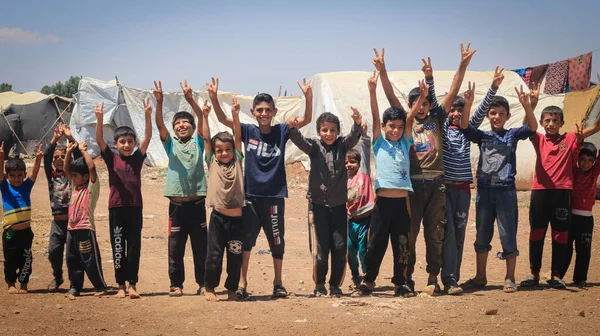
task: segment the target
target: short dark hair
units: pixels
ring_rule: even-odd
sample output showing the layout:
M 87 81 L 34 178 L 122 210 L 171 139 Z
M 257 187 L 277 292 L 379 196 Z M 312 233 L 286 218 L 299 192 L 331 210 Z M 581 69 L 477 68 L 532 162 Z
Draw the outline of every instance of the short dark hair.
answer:
M 389 108 L 385 110 L 383 114 L 382 121 L 383 125 L 386 125 L 388 121 L 399 120 L 406 122 L 407 116 L 405 111 L 396 107 L 389 107 Z
M 322 123 L 326 122 L 335 123 L 338 129 L 338 133 L 340 130 L 340 122 L 338 117 L 332 113 L 330 112 L 323 112 L 317 119 L 316 123 L 316 127 L 317 131 L 319 131 Z
M 464 108 L 465 106 L 465 100 L 464 98 L 460 96 L 456 96 L 452 104 L 452 108 L 456 109 L 460 108 Z
M 180 111 L 174 114 L 172 121 L 172 127 L 176 126 L 175 125 L 175 122 L 180 119 L 185 119 L 189 121 L 195 131 L 196 126 L 194 118 L 192 114 L 186 111 Z
M 89 169 L 83 157 L 81 157 L 72 161 L 70 167 L 70 173 L 78 173 L 82 175 L 82 176 L 88 174 L 89 174 Z
M 224 131 L 225 132 L 220 132 L 215 135 L 211 138 L 211 144 L 213 152 L 215 149 L 215 145 L 217 140 L 224 143 L 231 143 L 232 146 L 235 147 L 234 140 L 233 136 L 228 132 Z
M 116 142 L 121 137 L 129 136 L 133 137 L 134 141 L 137 142 L 137 139 L 135 131 L 130 127 L 126 126 L 120 126 L 115 130 L 114 135 L 114 141 Z
M 56 146 L 54 152 L 59 151 L 63 153 L 66 153 L 67 147 L 63 145 L 58 145 Z
M 409 107 L 412 107 L 413 105 L 418 99 L 420 95 L 420 89 L 419 87 L 415 87 L 409 92 L 408 97 L 408 101 Z M 427 100 L 431 105 L 433 97 L 429 97 L 429 94 L 427 97 Z
M 548 106 L 543 109 L 540 115 L 540 121 L 542 121 L 544 117 L 545 114 L 555 114 L 560 117 L 560 121 L 564 121 L 564 115 L 563 111 L 560 107 L 552 105 L 550 106 Z
M 348 150 L 346 154 L 346 157 L 349 157 L 355 160 L 360 164 L 361 162 L 361 155 L 359 151 L 353 148 L 349 150 Z
M 5 167 L 6 173 L 21 171 L 26 171 L 26 165 L 23 159 L 15 157 L 10 159 L 6 162 Z
M 275 108 L 275 103 L 273 98 L 270 94 L 266 93 L 259 93 L 254 97 L 252 107 L 253 108 L 260 103 L 265 102 L 267 102 L 274 110 Z
M 492 98 L 490 105 L 490 109 L 493 107 L 503 107 L 509 115 L 510 113 L 510 105 L 506 98 L 505 98 L 501 96 L 496 96 Z M 489 114 L 489 109 L 488 112 Z
M 582 145 L 582 147 L 579 153 L 579 157 L 581 157 L 583 155 L 589 156 L 594 158 L 595 159 L 597 155 L 597 149 L 595 145 L 593 143 L 589 142 L 584 142 Z

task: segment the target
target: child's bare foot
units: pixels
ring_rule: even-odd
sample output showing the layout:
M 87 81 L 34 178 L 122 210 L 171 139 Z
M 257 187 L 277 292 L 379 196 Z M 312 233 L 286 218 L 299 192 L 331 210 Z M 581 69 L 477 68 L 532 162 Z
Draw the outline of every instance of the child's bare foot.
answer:
M 204 295 L 207 301 L 214 302 L 218 302 L 220 301 L 216 294 L 214 290 L 214 288 L 205 288 L 204 293 Z
M 95 294 L 93 295 L 96 297 L 101 297 L 107 294 L 106 290 L 104 289 L 97 289 Z
M 28 292 L 28 287 L 26 283 L 22 283 L 20 286 L 20 288 L 18 292 L 20 294 L 27 294 Z
M 132 299 L 139 299 L 140 297 L 136 290 L 136 285 L 129 285 L 128 291 L 129 293 L 129 298 Z
M 119 285 L 119 287 L 118 292 L 113 296 L 116 298 L 125 298 L 126 296 L 126 286 L 124 285 Z
M 9 284 L 8 285 L 8 293 L 11 294 L 16 294 L 20 291 L 15 287 L 15 284 L 13 283 Z
M 228 300 L 231 301 L 238 301 L 240 300 L 235 291 L 228 290 Z

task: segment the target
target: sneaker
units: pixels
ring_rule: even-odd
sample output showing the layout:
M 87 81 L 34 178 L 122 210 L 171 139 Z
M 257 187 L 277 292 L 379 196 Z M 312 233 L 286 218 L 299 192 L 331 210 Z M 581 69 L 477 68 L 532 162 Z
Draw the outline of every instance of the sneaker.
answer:
M 338 297 L 338 298 L 342 296 L 343 294 L 342 290 L 339 287 L 331 286 L 329 288 L 329 295 L 332 297 Z
M 463 291 L 463 289 L 457 285 L 456 284 L 454 285 L 447 286 L 444 288 L 444 292 L 449 295 L 458 295 L 462 293 Z
M 181 288 L 176 286 L 172 286 L 171 288 L 170 286 L 169 295 L 171 297 L 179 297 L 183 296 L 183 293 Z
M 316 285 L 314 292 L 313 292 L 315 297 L 319 297 L 328 295 L 328 293 L 325 287 L 325 285 Z

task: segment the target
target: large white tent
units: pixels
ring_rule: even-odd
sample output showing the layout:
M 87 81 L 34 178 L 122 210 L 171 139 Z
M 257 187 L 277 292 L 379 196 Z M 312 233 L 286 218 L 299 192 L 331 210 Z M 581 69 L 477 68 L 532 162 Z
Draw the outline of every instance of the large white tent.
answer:
M 142 135 L 144 130 L 142 98 L 150 97 L 154 106 L 155 102 L 150 90 L 130 88 L 112 81 L 104 82 L 89 78 L 83 78 L 80 83 L 75 106 L 71 120 L 71 127 L 79 141 L 85 138 L 94 155 L 99 155 L 94 137 L 95 121 L 93 110 L 96 102 L 104 101 L 105 105 L 104 129 L 107 142 L 112 143 L 112 132 L 115 127 L 125 125 L 133 127 L 138 135 Z M 350 106 L 357 107 L 370 125 L 372 125 L 367 84 L 371 72 L 335 72 L 317 74 L 309 80 L 313 88 L 313 118 L 311 124 L 302 129 L 304 136 L 316 136 L 316 119 L 322 112 L 332 112 L 340 118 L 342 133 L 348 132 L 352 123 Z M 497 93 L 509 101 L 511 108 L 511 116 L 506 127 L 515 127 L 522 124 L 524 112 L 513 89 L 524 84 L 521 78 L 514 72 L 505 72 L 506 78 Z M 529 188 L 532 179 L 535 160 L 535 153 L 531 144 L 526 140 L 518 145 L 517 181 L 521 188 Z M 302 96 L 276 97 L 276 106 L 278 110 L 274 123 L 284 122 L 295 116 L 300 116 L 304 113 L 305 103 Z M 404 104 L 408 93 L 423 76 L 421 71 L 408 72 L 389 72 L 396 93 Z M 466 89 L 469 81 L 477 83 L 474 109 L 480 103 L 492 82 L 494 72 L 474 72 L 468 71 L 460 91 L 461 95 Z M 219 92 L 219 99 L 225 112 L 229 115 L 231 98 L 236 96 L 242 107 L 241 121 L 245 123 L 256 123 L 250 112 L 253 97 L 226 92 Z M 172 115 L 179 111 L 191 111 L 181 92 L 165 93 L 164 110 L 165 124 L 170 128 Z M 153 121 L 153 136 L 148 152 L 148 164 L 156 166 L 166 166 L 167 159 L 161 144 L 156 127 Z M 455 72 L 451 71 L 435 71 L 436 93 L 438 100 L 442 100 L 450 86 Z M 550 105 L 563 107 L 566 94 L 554 95 L 542 95 L 535 113 L 538 117 L 543 108 Z M 289 141 L 286 151 L 286 162 L 302 161 L 307 168 L 307 157 Z M 380 114 L 389 106 L 380 84 L 377 91 Z M 213 133 L 227 129 L 217 121 L 213 112 L 209 121 Z M 475 168 L 478 158 L 478 152 L 473 145 L 471 162 Z M 583 120 L 587 111 L 581 111 L 569 118 L 572 120 Z M 597 103 L 588 120 L 593 121 L 597 117 L 600 107 Z M 203 99 L 207 98 L 207 93 L 196 91 L 195 96 L 201 105 Z M 489 130 L 489 122 L 486 120 L 481 127 Z M 600 137 L 593 139 L 600 148 Z

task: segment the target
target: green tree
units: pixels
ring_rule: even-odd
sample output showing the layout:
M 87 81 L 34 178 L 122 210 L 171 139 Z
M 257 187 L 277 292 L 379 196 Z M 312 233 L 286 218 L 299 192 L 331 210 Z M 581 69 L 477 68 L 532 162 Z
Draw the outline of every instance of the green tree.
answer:
M 71 76 L 64 84 L 60 81 L 51 86 L 45 85 L 40 91 L 41 93 L 48 94 L 54 94 L 70 98 L 77 93 L 78 89 L 79 82 L 82 77 L 80 76 Z
M 0 86 L 0 92 L 3 92 L 12 91 L 12 85 L 7 83 L 1 83 Z

